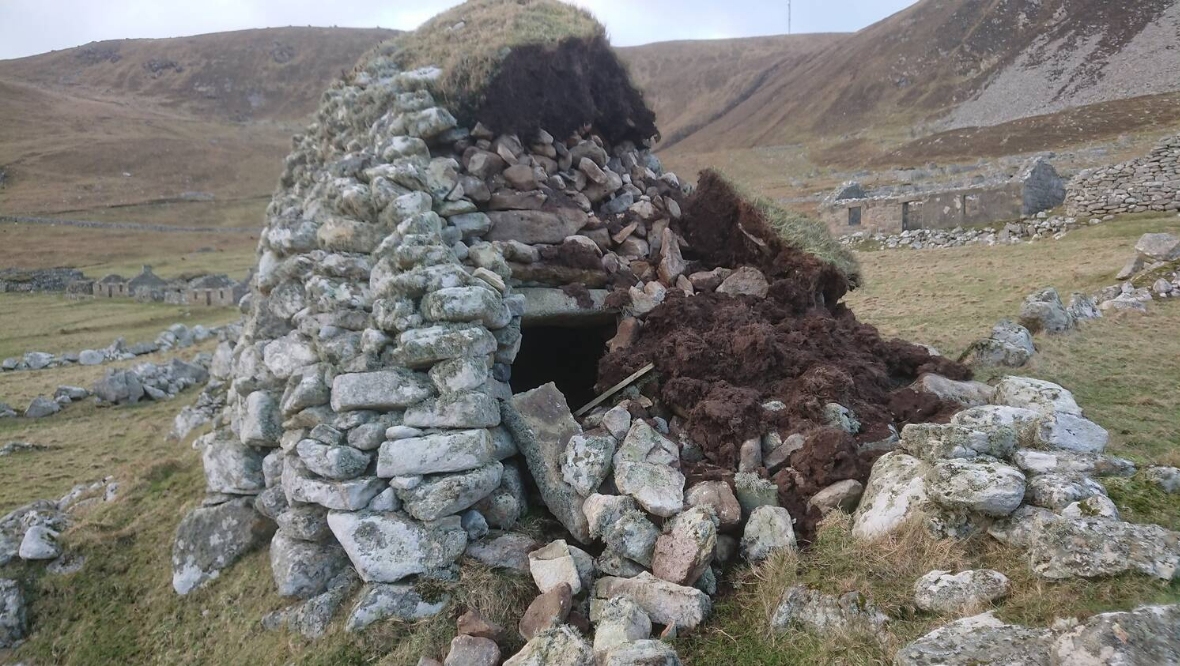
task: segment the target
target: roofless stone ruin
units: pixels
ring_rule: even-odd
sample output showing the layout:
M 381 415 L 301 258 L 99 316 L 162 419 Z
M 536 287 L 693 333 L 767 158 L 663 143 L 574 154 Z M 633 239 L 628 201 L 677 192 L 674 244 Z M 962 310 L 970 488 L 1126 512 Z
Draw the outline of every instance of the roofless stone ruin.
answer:
M 348 629 L 387 617 L 410 619 L 443 610 L 415 595 L 422 580 L 454 580 L 466 557 L 532 574 L 541 591 L 568 594 L 574 611 L 598 624 L 628 598 L 657 627 L 692 629 L 708 616 L 720 566 L 809 540 L 822 513 L 857 497 L 872 465 L 905 424 L 943 418 L 958 407 L 912 385 L 924 372 L 967 381 L 969 370 L 858 322 L 840 300 L 859 280 L 855 263 L 822 229 L 741 192 L 718 172 L 701 173 L 696 187 L 664 169 L 652 150 L 656 121 L 592 17 L 557 2 L 481 0 L 465 4 L 374 52 L 325 94 L 314 122 L 297 137 L 265 219 L 242 337 L 218 350 L 212 373 L 227 389 L 227 406 L 196 446 L 202 452 L 208 496 L 180 525 L 173 555 L 175 589 L 183 595 L 207 583 L 251 549 L 267 543 L 278 594 L 298 600 L 319 599 L 335 610 L 363 582 Z M 266 620 L 313 635 L 323 631 L 299 604 Z M 552 518 L 546 547 L 515 531 L 525 514 Z

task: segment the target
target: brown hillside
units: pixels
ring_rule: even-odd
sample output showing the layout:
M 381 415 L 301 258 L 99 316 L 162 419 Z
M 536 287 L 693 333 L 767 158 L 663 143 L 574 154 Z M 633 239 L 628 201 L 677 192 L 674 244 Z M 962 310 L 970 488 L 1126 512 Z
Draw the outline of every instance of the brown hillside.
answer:
M 322 28 L 284 28 L 215 34 L 171 39 L 110 41 L 16 60 L 0 61 L 0 168 L 6 172 L 6 183 L 0 191 L 0 213 L 62 214 L 182 198 L 188 193 L 212 194 L 218 202 L 260 199 L 273 189 L 292 134 L 301 130 L 324 90 L 367 51 L 391 35 L 393 31 Z
M 240 121 L 255 119 L 299 120 L 310 114 L 324 89 L 345 70 L 350 70 L 363 52 L 397 33 L 389 30 L 292 27 L 229 32 L 168 39 L 143 39 L 96 42 L 80 47 L 14 60 L 0 61 L 0 78 L 30 83 L 41 87 L 70 90 L 79 95 L 129 96 L 156 101 L 166 107 L 184 110 L 203 117 L 213 116 Z
M 643 90 L 647 101 L 657 113 L 657 119 L 663 138 L 661 149 L 665 150 L 725 115 L 760 89 L 767 81 L 799 67 L 829 47 L 840 43 L 850 36 L 843 34 L 815 34 L 701 41 L 675 41 L 619 49 L 619 53 L 628 66 L 635 82 Z
M 949 126 L 990 125 L 1093 103 L 1180 89 L 1180 50 L 1175 48 L 1180 5 L 1173 0 L 1044 0 L 1038 3 L 1003 2 L 996 0 L 925 0 L 832 45 L 795 66 L 782 68 L 730 111 L 675 146 L 680 152 L 705 152 L 791 143 L 803 135 L 831 137 L 870 130 L 877 134 L 918 135 Z

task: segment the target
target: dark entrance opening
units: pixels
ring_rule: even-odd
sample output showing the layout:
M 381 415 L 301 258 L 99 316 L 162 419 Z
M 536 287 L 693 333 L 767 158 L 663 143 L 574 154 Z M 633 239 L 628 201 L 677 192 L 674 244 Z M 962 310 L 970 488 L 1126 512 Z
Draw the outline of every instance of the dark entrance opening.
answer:
M 594 387 L 598 377 L 598 362 L 606 354 L 606 343 L 617 333 L 614 323 L 581 327 L 535 326 L 524 328 L 520 352 L 512 366 L 510 384 L 514 393 L 524 392 L 553 382 L 564 395 L 571 410 L 577 410 L 597 397 Z

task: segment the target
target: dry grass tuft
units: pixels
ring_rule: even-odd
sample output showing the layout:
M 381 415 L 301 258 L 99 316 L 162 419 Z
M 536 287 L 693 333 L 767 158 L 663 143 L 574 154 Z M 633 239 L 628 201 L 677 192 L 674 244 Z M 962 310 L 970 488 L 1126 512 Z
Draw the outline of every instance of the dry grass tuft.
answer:
M 430 19 L 417 30 L 392 39 L 384 48 L 395 48 L 398 64 L 407 70 L 434 65 L 442 69 L 443 77 L 435 92 L 448 108 L 471 108 L 477 106 L 486 86 L 495 76 L 503 59 L 512 48 L 528 44 L 552 45 L 569 38 L 606 37 L 605 28 L 588 11 L 554 0 L 472 0 Z M 460 23 L 465 24 L 458 31 L 453 28 Z

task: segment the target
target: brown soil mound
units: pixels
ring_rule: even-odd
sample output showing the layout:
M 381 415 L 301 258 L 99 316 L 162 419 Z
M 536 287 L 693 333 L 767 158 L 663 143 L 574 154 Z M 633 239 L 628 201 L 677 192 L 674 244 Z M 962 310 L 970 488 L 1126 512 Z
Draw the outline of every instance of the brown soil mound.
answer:
M 711 293 L 687 297 L 672 289 L 666 301 L 647 315 L 644 325 L 631 347 L 607 354 L 599 364 L 600 389 L 611 386 L 650 362 L 655 364 L 659 377 L 659 397 L 664 406 L 684 420 L 682 433 L 705 450 L 706 461 L 689 476 L 727 478 L 736 470 L 741 442 L 771 432 L 806 435 L 806 445 L 789 460 L 796 474 L 781 473 L 775 478 L 783 505 L 791 510 L 803 539 L 809 538 L 818 516 L 806 512 L 806 500 L 829 484 L 850 478 L 864 482 L 877 453 L 860 453 L 858 445 L 887 439 L 891 425 L 899 429 L 908 422 L 942 419 L 954 409 L 934 397 L 904 388 L 925 371 L 960 380 L 971 378 L 969 369 L 904 341 L 883 339 L 874 327 L 858 322 L 853 313 L 838 300 L 848 291 L 847 279 L 831 265 L 780 241 L 756 209 L 744 203 L 726 187 L 718 190 L 715 183 L 706 179 L 689 201 L 680 229 L 698 260 L 708 266 L 755 266 L 764 272 L 771 284 L 767 299 Z M 862 425 L 856 437 L 827 426 L 823 409 L 831 402 L 850 408 Z M 763 409 L 763 403 L 778 399 L 787 406 L 777 413 Z
M 504 59 L 497 74 L 488 86 L 486 96 L 472 116 L 495 132 L 517 134 L 523 138 L 536 136 L 542 127 L 561 140 L 585 125 L 591 125 L 611 146 L 627 140 L 644 147 L 658 134 L 654 114 L 645 103 L 641 94 L 632 83 L 626 70 L 604 37 L 566 39 L 555 47 L 536 44 L 517 47 Z

